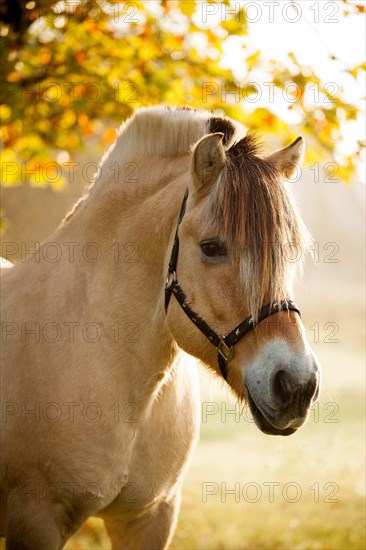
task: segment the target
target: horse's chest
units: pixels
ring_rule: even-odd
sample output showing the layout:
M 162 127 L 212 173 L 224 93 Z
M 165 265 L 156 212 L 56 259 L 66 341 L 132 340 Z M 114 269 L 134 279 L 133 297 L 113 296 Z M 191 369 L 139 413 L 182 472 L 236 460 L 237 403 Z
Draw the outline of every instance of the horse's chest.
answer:
M 180 406 L 171 406 L 170 400 L 161 401 L 141 423 L 137 430 L 128 468 L 128 478 L 120 488 L 118 496 L 113 504 L 127 511 L 135 507 L 146 506 L 168 494 L 175 485 L 181 481 L 191 452 L 197 440 L 199 428 L 199 402 L 197 393 L 193 393 L 189 390 L 185 394 L 185 399 L 180 400 Z M 116 492 L 118 489 L 118 484 L 116 484 Z

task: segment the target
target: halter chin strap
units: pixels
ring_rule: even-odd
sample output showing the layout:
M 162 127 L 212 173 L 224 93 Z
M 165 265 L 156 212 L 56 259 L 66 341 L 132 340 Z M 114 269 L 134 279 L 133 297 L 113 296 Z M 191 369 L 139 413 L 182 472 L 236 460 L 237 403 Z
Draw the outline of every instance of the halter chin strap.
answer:
M 168 275 L 165 287 L 165 311 L 167 312 L 172 294 L 173 294 L 187 316 L 208 339 L 215 347 L 217 351 L 218 363 L 223 378 L 227 380 L 228 371 L 227 365 L 233 357 L 235 344 L 249 332 L 257 326 L 264 319 L 280 311 L 294 311 L 301 316 L 300 311 L 291 300 L 285 300 L 265 305 L 259 312 L 257 320 L 248 317 L 229 333 L 225 336 L 219 336 L 188 304 L 186 295 L 177 280 L 177 265 L 179 249 L 179 239 L 178 235 L 179 227 L 185 213 L 188 194 L 187 188 L 183 201 L 179 215 L 168 270 Z

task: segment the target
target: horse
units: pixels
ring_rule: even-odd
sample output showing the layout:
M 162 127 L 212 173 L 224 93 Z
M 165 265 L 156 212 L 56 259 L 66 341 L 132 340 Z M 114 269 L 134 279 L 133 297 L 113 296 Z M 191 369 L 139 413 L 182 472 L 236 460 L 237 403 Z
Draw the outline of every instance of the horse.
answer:
M 102 518 L 114 549 L 167 549 L 175 529 L 181 498 L 182 482 L 198 438 L 200 421 L 200 398 L 196 364 L 184 359 L 193 356 L 228 386 L 242 405 L 249 407 L 259 429 L 266 434 L 290 436 L 304 424 L 320 389 L 320 366 L 305 337 L 299 309 L 292 300 L 293 280 L 307 243 L 307 232 L 290 194 L 288 181 L 303 159 L 304 141 L 301 137 L 283 149 L 264 156 L 257 139 L 240 122 L 202 110 L 156 106 L 138 109 L 121 127 L 115 143 L 104 156 L 91 187 L 48 239 L 2 275 L 2 416 L 1 447 L 2 505 L 1 528 L 8 550 L 59 550 L 90 516 Z M 288 249 L 296 250 L 296 261 L 289 258 Z

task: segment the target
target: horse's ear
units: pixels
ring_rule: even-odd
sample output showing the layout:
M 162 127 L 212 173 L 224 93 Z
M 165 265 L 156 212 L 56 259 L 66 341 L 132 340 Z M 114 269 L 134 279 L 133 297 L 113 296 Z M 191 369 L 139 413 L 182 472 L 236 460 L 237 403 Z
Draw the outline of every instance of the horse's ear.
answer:
M 195 192 L 207 190 L 208 191 L 219 176 L 226 162 L 225 151 L 222 142 L 224 135 L 223 133 L 214 133 L 205 136 L 198 141 L 194 147 L 192 159 L 192 177 Z
M 272 154 L 265 159 L 272 164 L 287 178 L 291 178 L 295 171 L 301 164 L 303 160 L 305 147 L 304 139 L 302 137 L 298 137 L 293 143 L 286 147 Z

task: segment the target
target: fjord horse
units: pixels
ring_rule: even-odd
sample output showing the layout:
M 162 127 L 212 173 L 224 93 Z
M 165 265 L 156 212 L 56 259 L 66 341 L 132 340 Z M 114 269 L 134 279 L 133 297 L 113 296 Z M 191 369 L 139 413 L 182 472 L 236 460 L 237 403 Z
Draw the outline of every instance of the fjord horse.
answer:
M 2 422 L 1 426 L 2 534 L 6 533 L 8 550 L 59 550 L 90 515 L 103 518 L 114 549 L 159 549 L 168 547 L 177 521 L 183 477 L 198 437 L 200 419 L 198 382 L 195 367 L 185 363 L 182 349 L 225 380 L 240 401 L 248 404 L 258 427 L 267 434 L 291 435 L 305 422 L 319 390 L 319 366 L 305 338 L 298 309 L 292 300 L 291 280 L 298 263 L 289 259 L 288 248 L 301 253 L 305 246 L 306 233 L 288 191 L 288 179 L 302 160 L 304 144 L 302 138 L 269 156 L 260 155 L 256 142 L 238 122 L 203 111 L 157 107 L 138 110 L 121 128 L 116 142 L 103 160 L 94 183 L 57 230 L 31 255 L 2 274 Z

